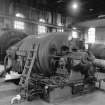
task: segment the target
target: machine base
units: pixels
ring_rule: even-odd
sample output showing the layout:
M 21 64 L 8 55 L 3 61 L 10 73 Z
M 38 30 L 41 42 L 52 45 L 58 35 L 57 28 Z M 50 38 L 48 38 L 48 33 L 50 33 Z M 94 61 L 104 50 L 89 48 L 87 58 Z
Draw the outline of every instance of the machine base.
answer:
M 72 98 L 77 96 L 89 93 L 93 91 L 94 89 L 95 91 L 95 85 L 93 84 L 89 85 L 91 84 L 87 84 L 85 85 L 82 83 L 75 83 L 77 84 L 72 84 L 72 86 L 68 86 L 70 85 L 62 87 L 52 88 L 54 89 L 50 91 L 45 95 L 47 96 L 43 97 L 44 100 L 48 102 L 53 103 L 58 101 L 62 101 L 68 98 Z

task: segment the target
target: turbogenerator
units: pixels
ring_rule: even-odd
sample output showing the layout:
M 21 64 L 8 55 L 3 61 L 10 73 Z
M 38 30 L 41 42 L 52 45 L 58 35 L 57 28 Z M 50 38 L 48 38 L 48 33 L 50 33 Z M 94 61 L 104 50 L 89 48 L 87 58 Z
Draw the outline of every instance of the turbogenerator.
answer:
M 53 33 L 45 34 L 44 37 L 35 37 L 34 35 L 26 37 L 26 38 L 21 41 L 10 48 L 8 49 L 6 58 L 5 59 L 5 71 L 8 72 L 7 68 L 8 62 L 9 64 L 8 59 L 13 63 L 11 67 L 12 67 L 11 70 L 15 71 L 23 75 L 21 76 L 20 81 L 22 81 L 23 82 L 19 82 L 20 90 L 20 94 L 21 94 L 29 100 L 31 100 L 37 95 L 38 95 L 42 98 L 47 101 L 50 101 L 50 93 L 56 89 L 57 88 L 64 89 L 65 87 L 69 87 L 69 89 L 72 95 L 86 93 L 91 91 L 94 90 L 96 77 L 95 79 L 96 66 L 94 64 L 94 60 L 95 58 L 92 53 L 86 50 L 84 46 L 84 42 L 78 38 L 69 40 L 69 37 L 73 34 L 71 33 L 63 32 L 61 33 Z M 27 58 L 27 56 L 29 57 L 29 52 L 30 54 L 33 48 L 35 50 L 32 56 L 34 56 L 32 58 Z M 28 59 L 28 62 L 31 66 L 30 65 L 28 69 L 27 63 L 26 65 Z M 20 60 L 22 64 L 16 63 Z M 30 72 L 29 74 L 27 73 Z

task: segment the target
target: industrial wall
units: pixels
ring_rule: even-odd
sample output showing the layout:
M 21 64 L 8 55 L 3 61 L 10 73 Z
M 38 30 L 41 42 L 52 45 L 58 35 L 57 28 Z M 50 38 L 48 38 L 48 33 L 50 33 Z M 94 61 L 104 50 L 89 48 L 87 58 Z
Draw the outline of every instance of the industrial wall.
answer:
M 83 29 L 84 33 L 84 36 L 87 43 L 88 40 L 88 33 L 90 28 L 95 28 L 95 43 L 105 44 L 105 18 L 98 18 L 96 19 L 90 20 L 78 23 L 75 25 Z M 93 34 L 92 32 L 91 37 Z
M 100 44 L 105 44 L 105 27 L 96 27 L 95 30 L 95 43 Z M 84 37 L 86 42 L 88 42 L 88 32 L 89 28 L 85 28 L 84 33 Z
M 41 9 L 41 10 L 26 6 L 27 5 L 22 5 L 12 1 L 13 0 L 0 0 L 0 34 L 6 30 L 11 29 L 15 28 L 14 27 L 14 21 L 17 21 L 24 22 L 24 29 L 19 29 L 19 31 L 23 31 L 30 34 L 37 34 L 38 32 L 38 25 L 45 26 L 46 28 L 46 32 L 58 31 L 62 29 L 66 29 L 69 23 L 70 25 L 71 23 L 71 18 L 68 16 L 66 16 L 62 14 L 58 13 L 54 11 L 49 11 L 45 9 Z M 23 15 L 24 17 L 25 18 L 21 17 L 16 17 L 16 14 L 19 13 Z M 43 19 L 44 19 L 45 22 L 41 22 L 38 20 Z
M 9 18 L 7 16 L 11 15 L 10 14 L 10 0 L 0 0 L 0 35 L 4 30 L 4 28 L 11 27 L 11 22 Z
M 102 28 L 96 28 L 96 42 L 99 43 L 105 44 L 105 27 L 100 27 Z

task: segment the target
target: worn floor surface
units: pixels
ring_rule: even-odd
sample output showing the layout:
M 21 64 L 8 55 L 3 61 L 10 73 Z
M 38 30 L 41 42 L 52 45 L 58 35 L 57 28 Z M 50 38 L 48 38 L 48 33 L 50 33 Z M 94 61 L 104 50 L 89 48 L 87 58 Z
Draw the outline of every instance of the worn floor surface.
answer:
M 37 99 L 31 102 L 23 102 L 19 104 L 15 104 L 18 105 L 105 105 L 105 92 L 101 91 L 95 91 L 95 92 L 88 94 L 87 94 L 77 97 L 71 99 L 70 97 L 67 98 L 62 101 L 63 100 L 58 100 L 57 102 L 51 103 L 47 103 L 44 101 L 40 99 Z M 0 105 L 11 105 L 10 102 L 11 98 L 15 96 L 15 94 L 18 94 L 16 93 L 18 92 L 14 91 L 9 90 L 9 92 L 2 92 L 4 91 L 0 92 Z M 14 90 L 15 88 L 15 86 L 13 85 L 11 85 Z M 7 87 L 8 89 L 9 84 Z
M 18 105 L 105 105 L 105 92 L 103 91 L 96 91 L 92 93 L 91 93 L 76 97 L 71 99 L 70 97 L 66 98 L 63 100 L 58 100 L 57 102 L 51 103 L 47 103 L 44 101 L 40 99 L 37 99 L 31 102 L 23 102 L 19 104 L 15 104 Z M 15 96 L 15 95 L 19 93 L 16 91 L 17 87 L 17 86 L 11 83 L 3 83 L 1 79 L 0 81 L 0 105 L 11 105 L 10 102 L 11 98 Z

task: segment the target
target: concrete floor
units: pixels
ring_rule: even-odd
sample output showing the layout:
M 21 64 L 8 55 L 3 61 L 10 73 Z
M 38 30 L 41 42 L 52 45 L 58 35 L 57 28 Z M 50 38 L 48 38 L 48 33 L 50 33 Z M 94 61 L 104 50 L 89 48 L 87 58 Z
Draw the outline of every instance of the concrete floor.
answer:
M 31 102 L 23 102 L 17 105 L 105 105 L 105 93 L 100 91 L 95 92 L 90 94 L 87 94 L 82 96 L 76 97 L 72 99 L 69 98 L 69 97 L 63 101 L 61 101 L 53 103 L 47 103 L 39 99 L 37 99 Z M 0 105 L 11 105 L 10 102 L 11 98 L 15 95 L 11 95 L 3 98 L 0 98 Z
M 55 102 L 51 103 L 47 103 L 44 101 L 38 98 L 31 102 L 28 102 L 26 101 L 19 104 L 17 105 L 105 105 L 105 92 L 103 91 L 102 91 L 96 90 L 98 91 L 94 91 L 93 93 L 86 94 L 81 96 L 73 97 L 72 100 L 69 96 L 62 100 L 59 100 Z M 8 83 L 2 86 L 0 86 L 0 105 L 11 105 L 10 102 L 11 99 L 17 94 L 19 93 L 17 92 L 16 91 L 17 87 L 14 85 L 10 83 L 8 85 Z
M 18 105 L 105 105 L 105 93 L 104 91 L 100 91 L 99 90 L 95 91 L 92 93 L 87 94 L 80 96 L 75 97 L 71 99 L 69 96 L 62 100 L 59 100 L 53 103 L 47 103 L 44 101 L 40 99 L 35 99 L 34 101 L 30 102 L 28 102 L 26 101 L 19 104 L 15 104 Z M 15 90 L 17 90 L 17 86 L 11 83 L 3 83 L 1 79 L 0 84 L 0 105 L 11 105 L 10 102 L 10 101 L 14 96 L 18 94 L 19 93 Z

